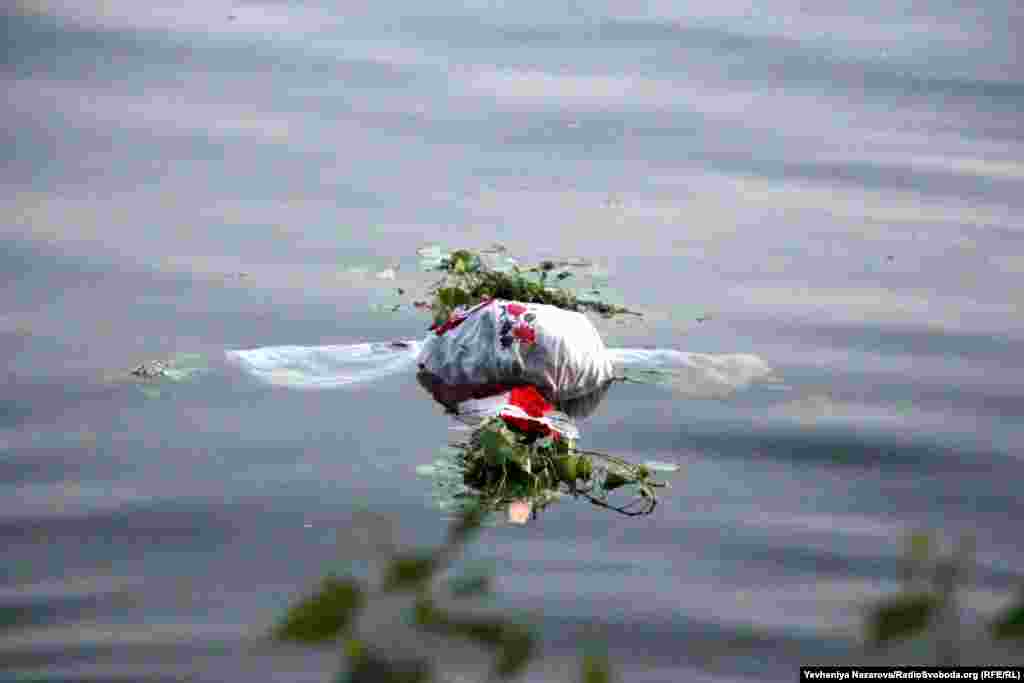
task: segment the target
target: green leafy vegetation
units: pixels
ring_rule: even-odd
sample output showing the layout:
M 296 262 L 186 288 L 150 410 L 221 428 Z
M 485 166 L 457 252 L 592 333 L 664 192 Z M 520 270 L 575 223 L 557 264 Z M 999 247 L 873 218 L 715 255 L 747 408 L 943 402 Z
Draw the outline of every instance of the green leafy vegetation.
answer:
M 868 621 L 868 642 L 875 648 L 890 642 L 915 635 L 923 631 L 940 607 L 942 602 L 938 595 L 927 592 L 902 594 L 882 601 L 875 606 Z
M 588 264 L 582 260 L 556 261 L 547 260 L 533 266 L 521 266 L 513 259 L 507 257 L 493 258 L 497 252 L 474 252 L 463 249 L 448 253 L 442 252 L 437 246 L 420 249 L 421 267 L 429 271 L 441 272 L 445 275 L 428 292 L 433 300 L 431 308 L 435 323 L 444 322 L 458 306 L 472 306 L 491 298 L 550 305 L 577 312 L 589 311 L 608 317 L 624 314 L 642 315 L 608 300 L 609 291 L 598 288 L 597 278 L 592 278 L 592 287 L 584 292 L 565 287 L 561 283 L 581 278 L 572 269 Z
M 1019 640 L 1024 642 L 1024 586 L 1017 594 L 1015 603 L 998 615 L 991 625 L 991 635 L 998 640 Z
M 451 503 L 478 506 L 490 511 L 497 510 L 517 501 L 529 502 L 534 515 L 551 503 L 567 495 L 584 498 L 594 504 L 631 516 L 650 514 L 657 505 L 656 489 L 668 487 L 668 482 L 654 480 L 651 467 L 631 463 L 621 458 L 602 453 L 577 449 L 574 440 L 520 433 L 496 416 L 483 421 L 467 441 L 453 443 L 441 453 L 446 458 L 433 467 L 420 468 L 419 472 L 431 476 L 441 475 L 442 485 L 456 478 Z M 608 492 L 629 485 L 635 493 L 632 501 L 624 505 L 613 505 L 608 500 Z M 675 471 L 676 466 L 655 463 L 660 471 Z
M 274 634 L 278 639 L 310 643 L 314 643 L 332 640 L 348 632 L 354 617 L 365 605 L 366 597 L 365 592 L 355 581 L 328 576 L 322 583 L 318 590 L 291 608 L 287 616 L 276 629 Z
M 467 506 L 451 525 L 446 542 L 433 550 L 401 554 L 393 558 L 385 569 L 381 589 L 377 593 L 354 578 L 327 577 L 317 590 L 291 607 L 273 630 L 276 639 L 312 644 L 338 639 L 348 666 L 348 683 L 426 683 L 435 679 L 429 663 L 423 659 L 400 659 L 375 650 L 358 637 L 355 623 L 361 611 L 376 598 L 397 589 L 411 593 L 414 625 L 420 630 L 478 644 L 492 655 L 491 680 L 509 680 L 521 674 L 538 652 L 537 637 L 527 625 L 503 617 L 461 613 L 441 606 L 434 592 L 435 578 L 450 565 L 455 556 L 479 529 L 486 513 L 481 506 Z M 457 599 L 486 595 L 490 590 L 490 576 L 471 572 L 456 577 L 449 582 L 451 596 Z M 589 654 L 582 662 L 583 680 L 589 683 L 605 683 L 611 679 L 607 660 Z
M 107 376 L 107 381 L 135 383 L 142 394 L 151 399 L 157 399 L 164 396 L 167 383 L 186 383 L 209 371 L 208 360 L 200 353 L 177 353 L 163 359 L 146 361 L 135 366 L 130 371 L 114 373 Z M 163 390 L 160 385 L 165 385 Z
M 968 566 L 973 563 L 974 544 L 972 537 L 963 537 L 954 552 L 939 556 L 932 534 L 917 532 L 908 535 L 904 560 L 906 569 L 903 590 L 899 593 L 879 601 L 870 607 L 865 624 L 866 640 L 869 646 L 878 648 L 922 634 L 937 625 L 943 615 L 956 619 L 956 595 L 963 582 Z M 989 626 L 990 634 L 996 639 L 1024 639 L 1024 587 L 1022 587 L 1015 602 L 995 617 Z M 956 665 L 959 660 L 956 641 L 947 637 L 939 640 L 938 664 L 945 666 Z

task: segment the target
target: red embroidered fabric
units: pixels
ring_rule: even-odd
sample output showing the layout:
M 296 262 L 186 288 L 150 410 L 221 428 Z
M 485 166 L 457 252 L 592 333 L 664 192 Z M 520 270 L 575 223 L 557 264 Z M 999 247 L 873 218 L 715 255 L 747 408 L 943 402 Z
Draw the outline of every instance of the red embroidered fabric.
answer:
M 434 324 L 428 329 L 434 331 L 439 337 L 446 332 L 457 327 L 475 312 L 484 307 L 492 301 L 489 298 L 482 301 L 476 306 L 469 310 L 462 313 L 452 315 L 442 325 Z

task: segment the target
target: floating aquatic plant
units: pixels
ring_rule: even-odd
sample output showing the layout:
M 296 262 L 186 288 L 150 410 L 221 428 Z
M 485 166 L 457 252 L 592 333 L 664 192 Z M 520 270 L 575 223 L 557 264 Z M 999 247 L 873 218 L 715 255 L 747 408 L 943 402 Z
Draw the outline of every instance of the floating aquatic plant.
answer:
M 637 465 L 609 454 L 578 449 L 573 439 L 551 435 L 524 434 L 508 426 L 501 417 L 494 416 L 481 423 L 468 440 L 453 443 L 444 452 L 445 457 L 428 466 L 418 467 L 418 473 L 436 478 L 442 491 L 442 506 L 481 505 L 490 510 L 497 510 L 517 501 L 529 501 L 534 514 L 551 503 L 565 496 L 583 497 L 593 504 L 631 516 L 650 514 L 657 505 L 656 489 L 667 487 L 669 483 L 653 479 L 653 471 L 671 472 L 678 468 L 673 465 L 653 462 Z M 612 504 L 608 493 L 628 486 L 635 494 L 633 500 L 623 505 Z
M 139 390 L 147 397 L 153 399 L 159 398 L 164 394 L 158 385 L 164 382 L 185 382 L 193 379 L 209 370 L 208 360 L 201 354 L 195 353 L 178 353 L 166 358 L 147 361 L 139 364 L 127 371 L 109 375 L 107 379 L 114 382 L 127 381 L 139 384 Z
M 592 267 L 590 263 L 582 259 L 546 260 L 532 266 L 523 265 L 506 254 L 505 248 L 498 245 L 480 252 L 463 249 L 447 252 L 436 244 L 418 249 L 422 271 L 443 273 L 443 277 L 429 288 L 426 294 L 413 304 L 415 308 L 430 308 L 436 324 L 445 321 L 456 308 L 472 306 L 490 298 L 551 305 L 567 310 L 583 312 L 588 311 L 611 317 L 624 314 L 642 315 L 619 304 L 614 293 L 605 287 L 607 274 Z M 589 273 L 576 271 L 582 268 L 590 268 Z

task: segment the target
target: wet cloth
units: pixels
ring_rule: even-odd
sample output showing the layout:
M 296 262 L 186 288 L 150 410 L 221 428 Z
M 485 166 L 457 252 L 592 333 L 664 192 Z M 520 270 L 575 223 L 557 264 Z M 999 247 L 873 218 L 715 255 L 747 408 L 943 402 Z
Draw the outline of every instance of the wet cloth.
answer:
M 268 384 L 297 389 L 324 389 L 359 386 L 404 372 L 415 373 L 419 356 L 429 340 L 398 342 L 364 343 L 322 346 L 278 346 L 226 351 L 229 361 L 246 373 Z M 773 377 L 772 368 L 755 354 L 718 354 L 687 352 L 669 349 L 650 349 L 612 348 L 605 351 L 613 366 L 615 375 L 638 381 L 664 385 L 688 397 L 699 398 L 720 397 Z M 567 407 L 576 399 L 556 403 L 569 415 L 578 412 Z M 585 394 L 580 400 L 595 394 Z
M 419 366 L 449 385 L 501 383 L 532 384 L 551 400 L 569 399 L 591 393 L 614 378 L 614 369 L 602 339 L 590 320 L 584 314 L 541 304 L 526 304 L 502 300 L 491 300 L 464 311 L 457 311 L 426 340 L 418 358 Z
M 532 385 L 521 385 L 513 386 L 497 384 L 475 385 L 449 385 L 427 371 L 417 373 L 417 379 L 424 388 L 460 422 L 471 427 L 476 427 L 491 417 L 501 417 L 508 426 L 521 432 L 575 439 L 579 438 L 579 431 L 572 417 L 551 403 Z M 602 395 L 607 392 L 598 390 Z
M 258 379 L 269 384 L 306 389 L 324 389 L 361 384 L 413 369 L 422 346 L 422 341 L 407 341 L 319 346 L 276 346 L 227 351 L 227 359 Z
M 323 389 L 362 384 L 418 368 L 450 388 L 455 387 L 510 387 L 527 384 L 536 387 L 546 399 L 571 413 L 587 414 L 585 396 L 596 396 L 618 376 L 637 381 L 666 385 L 690 397 L 720 397 L 772 376 L 772 369 L 758 356 L 751 354 L 711 354 L 662 349 L 607 349 L 595 327 L 585 315 L 542 304 L 530 304 L 490 299 L 470 308 L 457 310 L 423 339 L 324 346 L 279 346 L 227 351 L 228 359 L 250 374 L 267 383 L 295 388 Z M 585 404 L 577 409 L 566 409 L 577 398 Z

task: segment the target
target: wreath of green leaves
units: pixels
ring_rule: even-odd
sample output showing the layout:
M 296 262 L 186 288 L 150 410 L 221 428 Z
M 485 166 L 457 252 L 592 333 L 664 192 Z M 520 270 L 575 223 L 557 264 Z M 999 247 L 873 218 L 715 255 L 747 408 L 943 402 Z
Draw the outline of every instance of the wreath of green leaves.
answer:
M 574 275 L 570 268 L 576 264 L 572 262 L 543 261 L 535 266 L 523 267 L 507 258 L 502 269 L 487 268 L 480 254 L 467 250 L 457 250 L 446 256 L 434 252 L 432 259 L 425 260 L 422 264 L 427 270 L 443 272 L 444 276 L 429 291 L 433 296 L 432 311 L 435 323 L 442 323 L 460 306 L 470 307 L 491 298 L 550 305 L 567 310 L 580 312 L 589 311 L 608 317 L 625 314 L 641 316 L 638 312 L 601 300 L 599 290 L 591 290 L 592 298 L 583 297 L 558 284 Z
M 650 468 L 602 453 L 576 449 L 574 440 L 520 433 L 508 427 L 500 417 L 491 417 L 482 423 L 467 441 L 454 443 L 457 464 L 463 473 L 463 482 L 472 492 L 462 496 L 493 510 L 516 500 L 530 500 L 535 511 L 541 509 L 565 494 L 584 498 L 597 505 L 631 516 L 651 514 L 657 505 L 656 489 L 668 487 L 668 482 L 653 480 Z M 631 485 L 638 494 L 632 502 L 621 506 L 608 503 L 608 492 Z

